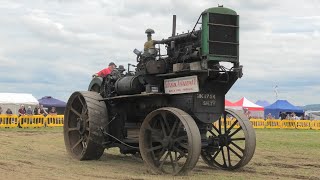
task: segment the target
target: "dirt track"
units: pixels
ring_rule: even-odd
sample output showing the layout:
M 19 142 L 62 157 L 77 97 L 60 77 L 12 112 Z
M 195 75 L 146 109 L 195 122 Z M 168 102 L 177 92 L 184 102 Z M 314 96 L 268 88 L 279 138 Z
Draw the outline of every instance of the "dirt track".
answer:
M 106 150 L 101 159 L 97 161 L 79 161 L 71 159 L 66 153 L 63 140 L 62 129 L 58 129 L 22 130 L 0 130 L 0 179 L 105 179 L 198 179 L 292 179 L 320 179 L 320 131 L 301 131 L 299 132 L 287 130 L 288 133 L 284 134 L 282 130 L 276 130 L 272 131 L 262 130 L 257 131 L 258 146 L 253 160 L 246 166 L 239 170 L 231 172 L 208 168 L 200 159 L 195 169 L 187 176 L 179 177 L 152 175 L 147 170 L 142 161 L 131 156 L 125 156 L 118 153 L 117 149 Z M 286 135 L 290 136 L 286 141 L 285 137 Z

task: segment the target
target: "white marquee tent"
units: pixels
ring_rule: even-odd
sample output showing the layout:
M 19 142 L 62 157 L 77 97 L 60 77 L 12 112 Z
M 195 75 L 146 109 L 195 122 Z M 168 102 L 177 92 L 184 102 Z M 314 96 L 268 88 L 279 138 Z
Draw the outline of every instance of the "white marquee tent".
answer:
M 13 114 L 17 114 L 21 104 L 25 105 L 26 110 L 28 106 L 31 106 L 33 110 L 35 106 L 39 104 L 38 100 L 31 94 L 21 93 L 0 93 L 0 105 L 2 109 L 2 114 L 5 114 L 6 110 L 9 108 L 12 110 Z

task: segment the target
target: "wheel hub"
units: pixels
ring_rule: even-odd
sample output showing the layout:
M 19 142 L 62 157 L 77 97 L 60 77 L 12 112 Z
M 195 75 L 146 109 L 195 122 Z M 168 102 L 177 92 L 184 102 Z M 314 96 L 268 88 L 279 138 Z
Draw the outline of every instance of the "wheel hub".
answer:
M 162 142 L 163 147 L 169 149 L 167 150 L 172 150 L 173 148 L 173 143 L 174 145 L 173 140 L 173 139 L 167 136 L 167 137 L 164 138 Z
M 77 118 L 77 126 L 76 126 L 81 135 L 83 135 L 85 132 L 85 128 L 86 130 L 84 122 L 82 119 L 83 118 Z
M 229 145 L 230 141 L 229 143 L 230 140 L 228 139 L 230 139 L 228 135 L 229 134 L 222 134 L 218 136 L 219 140 L 220 147 L 221 146 L 225 146 Z

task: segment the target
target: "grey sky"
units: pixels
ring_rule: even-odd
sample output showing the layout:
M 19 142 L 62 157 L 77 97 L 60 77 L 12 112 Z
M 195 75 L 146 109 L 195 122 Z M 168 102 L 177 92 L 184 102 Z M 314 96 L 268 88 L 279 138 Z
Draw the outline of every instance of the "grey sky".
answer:
M 202 0 L 196 1 L 174 0 L 150 1 L 140 0 L 114 1 L 104 0 L 96 1 L 82 0 L 76 1 L 50 0 L 31 0 L 27 1 L 1 0 L 0 5 L 0 92 L 18 92 L 31 93 L 38 98 L 49 95 L 66 101 L 72 92 L 78 90 L 86 90 L 92 74 L 105 67 L 111 59 L 119 64 L 135 63 L 135 55 L 131 52 L 135 48 L 142 49 L 146 38 L 144 32 L 148 27 L 153 28 L 156 32 L 153 39 L 161 39 L 170 36 L 172 15 L 177 14 L 177 32 L 191 30 L 200 13 L 207 8 L 221 4 L 237 11 L 240 16 L 240 61 L 244 68 L 244 77 L 237 82 L 227 95 L 228 100 L 235 101 L 244 96 L 253 101 L 260 99 L 275 102 L 274 86 L 278 85 L 279 99 L 287 99 L 298 106 L 313 103 L 320 103 L 320 72 L 318 66 L 320 59 L 320 52 L 318 48 L 320 44 L 320 0 L 307 0 L 302 2 L 285 0 L 274 1 L 260 0 L 222 1 Z

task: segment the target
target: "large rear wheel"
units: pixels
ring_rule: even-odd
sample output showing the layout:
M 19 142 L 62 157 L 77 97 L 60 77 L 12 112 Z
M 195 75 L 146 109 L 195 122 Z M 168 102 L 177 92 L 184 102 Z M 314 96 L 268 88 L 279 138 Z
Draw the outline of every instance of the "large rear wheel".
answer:
M 199 129 L 193 118 L 188 114 L 180 109 L 169 107 L 160 108 L 150 113 L 144 120 L 140 130 L 139 145 L 141 155 L 146 164 L 155 172 L 176 175 L 185 174 L 194 168 L 199 158 L 201 147 L 201 141 Z
M 206 148 L 202 149 L 201 156 L 205 163 L 212 167 L 214 167 L 226 170 L 231 170 L 239 168 L 245 166 L 251 159 L 255 151 L 256 143 L 256 137 L 255 132 L 248 118 L 238 111 L 230 110 L 226 109 L 226 110 L 222 116 L 212 127 L 207 133 L 208 146 Z
M 64 135 L 65 145 L 68 153 L 73 157 L 79 160 L 90 160 L 99 159 L 102 155 L 104 151 L 102 144 L 104 140 L 102 129 L 106 128 L 108 120 L 108 115 L 106 106 L 103 101 L 98 100 L 103 98 L 97 93 L 88 91 L 86 92 L 74 92 L 69 99 L 66 108 L 65 112 L 64 131 Z

